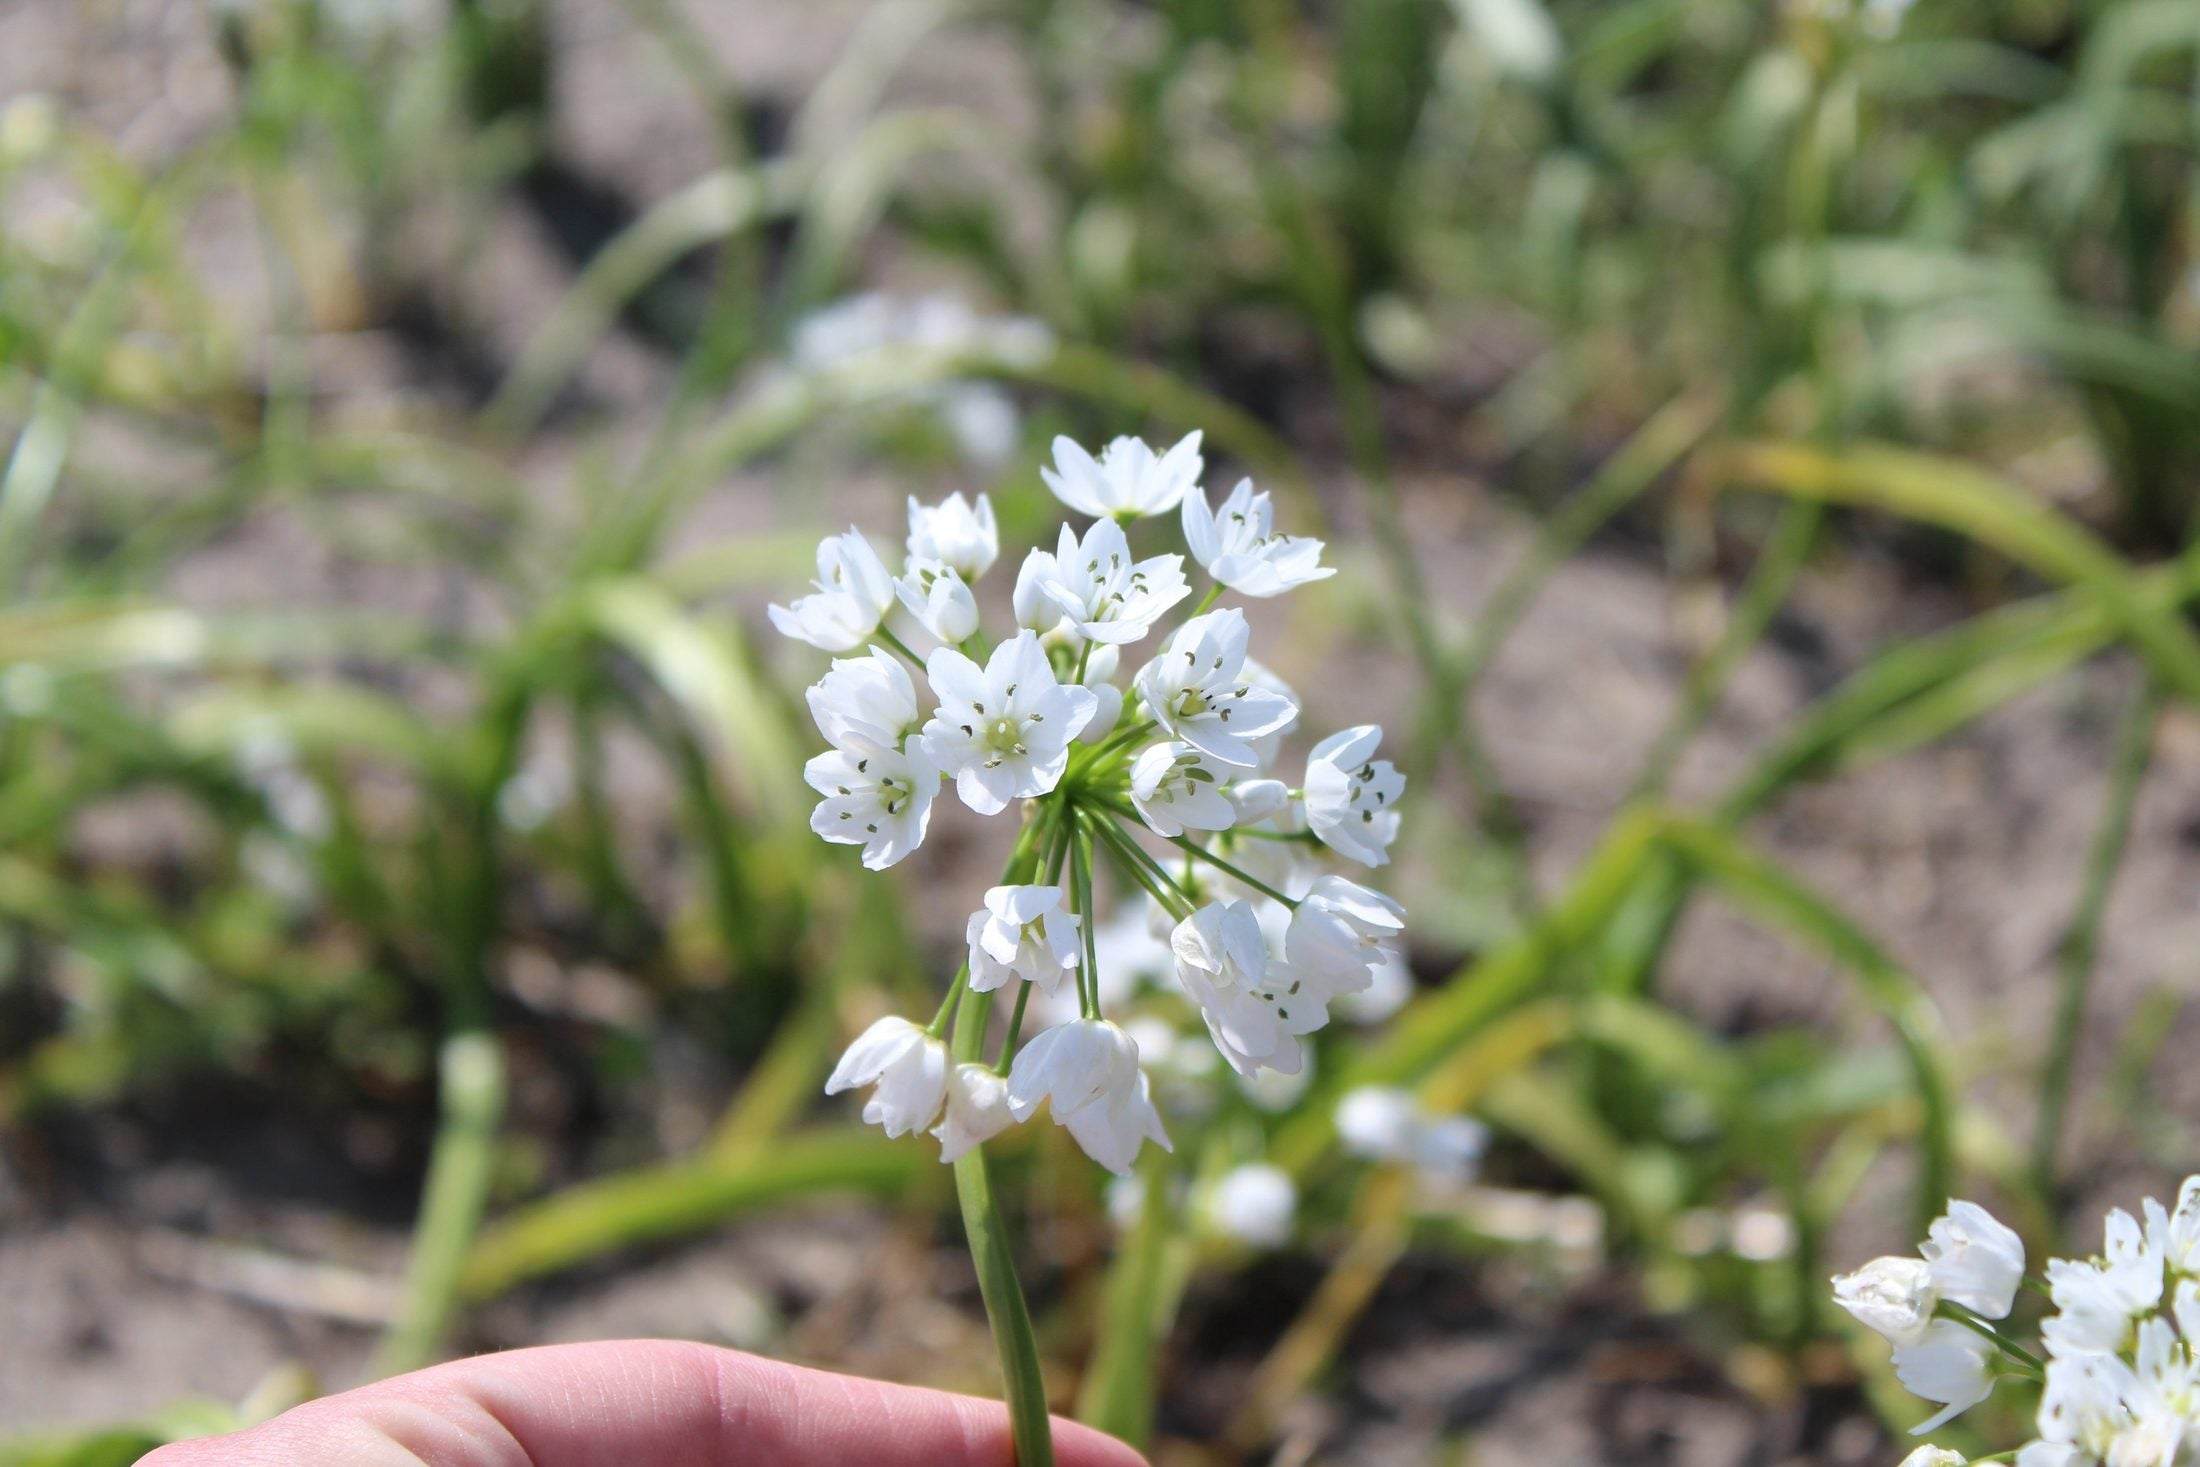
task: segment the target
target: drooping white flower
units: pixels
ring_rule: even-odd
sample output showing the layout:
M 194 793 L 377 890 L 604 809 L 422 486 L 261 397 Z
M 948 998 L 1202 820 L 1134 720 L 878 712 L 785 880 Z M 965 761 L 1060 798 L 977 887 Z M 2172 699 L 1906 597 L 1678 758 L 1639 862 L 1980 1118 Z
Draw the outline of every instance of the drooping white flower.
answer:
M 1267 992 L 1269 959 L 1266 942 L 1253 907 L 1245 901 L 1217 901 L 1200 908 L 1178 924 L 1170 938 L 1179 983 L 1201 1013 L 1219 1049 L 1234 1068 L 1249 1075 L 1263 1065 L 1295 1073 L 1301 1064 L 1300 1046 L 1278 1014 L 1273 996 Z
M 907 1019 L 891 1016 L 876 1021 L 847 1048 L 824 1087 L 828 1096 L 863 1086 L 876 1086 L 863 1111 L 864 1122 L 881 1126 L 889 1137 L 898 1137 L 929 1128 L 939 1114 L 946 1095 L 949 1058 L 944 1044 Z
M 1138 674 L 1134 682 L 1151 715 L 1171 737 L 1194 746 L 1223 763 L 1242 768 L 1254 768 L 1259 757 L 1250 741 L 1285 728 L 1297 717 L 1297 708 L 1287 699 L 1243 677 L 1249 629 L 1242 612 L 1227 607 L 1190 619 L 1172 635 L 1166 645 Z
M 1945 1448 L 1927 1445 L 1920 1447 L 1904 1458 L 1899 1467 L 1967 1467 L 1967 1460 L 1961 1454 Z
M 1089 1157 L 1119 1176 L 1129 1175 L 1144 1141 L 1152 1140 L 1167 1151 L 1174 1147 L 1152 1102 L 1148 1077 L 1142 1070 L 1135 1070 L 1132 1084 L 1108 1090 L 1065 1114 L 1057 1104 L 1054 1114 Z
M 987 495 L 980 491 L 972 504 L 957 490 L 936 506 L 924 506 L 912 495 L 908 500 L 908 531 L 906 549 L 910 562 L 935 561 L 951 567 L 967 582 L 977 580 L 998 559 L 999 543 L 996 517 Z
M 971 915 L 966 930 L 970 964 L 969 985 L 976 992 L 990 992 L 1018 978 L 1052 990 L 1080 964 L 1080 917 L 1066 910 L 1062 890 L 1056 885 L 997 885 L 986 894 L 984 909 Z
M 1951 1200 L 1947 1213 L 1933 1222 L 1919 1252 L 1930 1266 L 1932 1281 L 1939 1295 L 1991 1319 L 2003 1319 L 2009 1312 L 2025 1270 L 2025 1252 L 2021 1238 L 1977 1204 Z
M 1170 938 L 1179 982 L 1201 1013 L 1219 1050 L 1238 1072 L 1251 1077 L 1263 1066 L 1295 1075 L 1304 1064 L 1302 1037 L 1327 1024 L 1329 1003 L 1343 988 L 1331 975 L 1303 971 L 1269 953 L 1256 910 L 1247 901 L 1210 902 L 1179 923 Z
M 975 599 L 960 572 L 940 560 L 912 559 L 903 575 L 893 583 L 900 603 L 930 637 L 945 645 L 959 644 L 978 628 L 979 614 Z
M 1837 1276 L 1831 1281 L 1835 1302 L 1866 1326 L 1897 1346 L 1920 1342 L 1941 1296 L 1933 1281 L 1931 1266 L 1921 1258 L 1881 1257 L 1848 1274 Z
M 1333 734 L 1316 745 L 1309 758 L 1304 787 L 1304 802 L 1309 825 L 1321 842 L 1349 858 L 1374 868 L 1388 863 L 1388 848 L 1396 838 L 1400 818 L 1395 807 L 1406 781 L 1389 761 L 1372 758 L 1383 734 L 1379 726 L 1363 725 Z
M 955 780 L 958 794 L 969 807 L 982 814 L 996 814 L 1012 800 L 1046 794 L 1055 787 L 1067 763 L 1068 747 L 1093 715 L 1097 700 L 1087 688 L 1060 686 L 1037 637 L 1027 631 L 995 648 L 984 670 L 952 647 L 933 651 L 925 668 L 940 705 L 923 729 L 923 745 L 932 763 Z
M 922 721 L 912 680 L 898 657 L 882 649 L 873 648 L 867 657 L 836 659 L 825 676 L 806 691 L 807 704 L 822 735 L 837 748 L 863 745 L 900 749 Z
M 1291 915 L 1285 938 L 1285 955 L 1301 970 L 1333 971 L 1356 980 L 1362 972 L 1368 974 L 1391 953 L 1404 933 L 1404 910 L 1392 899 L 1340 876 L 1325 875 L 1317 879 Z
M 1988 1397 L 1992 1390 L 1994 1349 L 1984 1338 L 1952 1320 L 1936 1320 L 1928 1324 L 1916 1342 L 1895 1348 L 1892 1359 L 1896 1377 L 1913 1393 L 1944 1408 L 1912 1431 L 1914 1436 L 1927 1434 Z
M 1288 1175 L 1276 1166 L 1256 1162 L 1236 1166 L 1216 1180 L 1205 1209 L 1206 1219 L 1216 1231 L 1232 1240 L 1255 1247 L 1272 1248 L 1288 1243 L 1294 1228 L 1298 1191 Z
M 1222 790 L 1223 768 L 1190 744 L 1173 742 L 1153 745 L 1142 752 L 1130 769 L 1130 795 L 1133 803 L 1150 828 L 1164 837 L 1176 837 L 1186 830 L 1213 831 L 1229 829 L 1236 821 L 1236 809 Z
M 1097 519 L 1138 517 L 1165 513 L 1177 507 L 1198 480 L 1204 464 L 1199 451 L 1202 433 L 1193 431 L 1160 456 L 1140 438 L 1118 437 L 1105 446 L 1097 460 L 1067 436 L 1053 440 L 1054 469 L 1041 468 L 1041 477 L 1057 498 L 1070 508 Z
M 1119 1095 L 1128 1090 L 1139 1073 L 1138 1045 L 1123 1029 L 1107 1020 L 1080 1018 L 1047 1029 L 1026 1043 L 1013 1060 L 1009 1076 L 1009 1106 L 1017 1121 L 1029 1120 L 1042 1103 L 1051 1104 L 1057 1120 L 1105 1095 Z
M 1180 556 L 1171 553 L 1134 561 L 1123 528 L 1111 519 L 1094 523 L 1080 540 L 1066 524 L 1061 528 L 1049 571 L 1042 563 L 1036 589 L 1062 615 L 1075 635 L 1097 643 L 1126 644 L 1143 639 L 1162 615 L 1189 594 Z
M 829 652 L 850 651 L 872 638 L 896 601 L 892 575 L 860 532 L 852 528 L 844 534 L 829 537 L 820 543 L 817 554 L 818 572 L 814 594 L 797 599 L 789 608 L 773 604 L 767 609 L 774 626 L 784 634 Z
M 1015 1121 L 1007 1102 L 1007 1080 L 989 1067 L 974 1063 L 956 1064 L 948 1075 L 944 1116 L 931 1132 L 941 1140 L 941 1161 L 951 1163 L 1006 1129 Z
M 1323 543 L 1318 539 L 1275 534 L 1271 495 L 1255 492 L 1250 479 L 1241 479 L 1218 511 L 1211 510 L 1203 492 L 1193 487 L 1183 499 L 1182 522 L 1186 543 L 1196 561 L 1220 584 L 1254 598 L 1272 597 L 1335 573 L 1319 564 Z
M 811 830 L 829 842 L 863 846 L 862 864 L 873 871 L 888 868 L 917 848 L 924 838 L 940 776 L 919 745 L 913 741 L 906 752 L 853 739 L 846 747 L 832 749 L 807 761 L 804 778 L 824 799 L 812 810 Z

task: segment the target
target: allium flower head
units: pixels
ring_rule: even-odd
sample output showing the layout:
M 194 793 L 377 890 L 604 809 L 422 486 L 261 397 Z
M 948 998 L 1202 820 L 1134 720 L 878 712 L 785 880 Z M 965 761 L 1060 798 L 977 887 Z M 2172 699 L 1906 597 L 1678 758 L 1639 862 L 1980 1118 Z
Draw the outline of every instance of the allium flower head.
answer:
M 1286 728 L 1297 717 L 1297 709 L 1287 698 L 1259 686 L 1243 676 L 1250 630 L 1241 611 L 1228 607 L 1188 620 L 1136 677 L 1136 686 L 1151 715 L 1170 735 L 1228 765 L 1251 769 L 1260 761 L 1251 740 Z
M 1379 726 L 1365 725 L 1331 735 L 1316 745 L 1309 759 L 1304 786 L 1307 821 L 1317 837 L 1334 850 L 1371 868 L 1388 863 L 1388 848 L 1397 836 L 1400 818 L 1395 806 L 1404 789 L 1405 779 L 1389 761 L 1372 758 L 1383 736 Z
M 774 626 L 784 634 L 829 652 L 850 651 L 866 643 L 878 630 L 896 599 L 892 576 L 861 533 L 852 528 L 844 534 L 827 538 L 818 547 L 815 592 L 785 607 L 774 604 L 767 609 Z
M 1098 701 L 1088 689 L 1061 686 L 1037 638 L 1026 631 L 996 648 L 983 669 L 952 647 L 936 650 L 926 664 L 927 677 L 942 702 L 923 730 L 923 743 L 931 761 L 954 780 L 963 802 L 981 814 L 997 813 L 1012 799 L 1043 795 L 1053 790 L 1066 765 L 1068 747 L 1092 716 Z
M 1134 518 L 1165 513 L 1176 508 L 1196 484 L 1204 465 L 1199 451 L 1202 433 L 1193 431 L 1160 456 L 1140 438 L 1118 437 L 1105 446 L 1097 460 L 1068 437 L 1057 437 L 1053 444 L 1055 467 L 1041 470 L 1041 477 L 1055 496 L 1071 509 L 1094 518 Z
M 890 1138 L 910 1134 L 930 1127 L 939 1114 L 946 1095 L 949 1060 L 944 1044 L 904 1018 L 890 1016 L 876 1021 L 848 1047 L 826 1083 L 827 1095 L 865 1086 L 876 1086 L 863 1111 L 864 1122 L 881 1126 Z
M 1268 598 L 1335 574 L 1333 569 L 1320 567 L 1321 540 L 1275 534 L 1273 507 L 1268 493 L 1256 493 L 1249 479 L 1241 480 L 1218 511 L 1210 510 L 1204 493 L 1194 487 L 1183 499 L 1182 529 L 1194 559 L 1219 583 L 1250 597 Z

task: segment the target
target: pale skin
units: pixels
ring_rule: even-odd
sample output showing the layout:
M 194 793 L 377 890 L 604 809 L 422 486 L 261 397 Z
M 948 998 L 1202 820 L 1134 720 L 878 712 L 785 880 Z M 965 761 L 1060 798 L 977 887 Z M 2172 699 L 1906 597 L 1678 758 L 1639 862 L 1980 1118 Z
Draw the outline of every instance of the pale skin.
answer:
M 477 1357 L 424 1370 L 305 1404 L 247 1432 L 165 1446 L 139 1461 L 141 1467 L 570 1467 L 1012 1467 L 1006 1410 L 996 1402 L 804 1369 L 698 1343 L 630 1341 L 545 1347 Z M 1095 1430 L 1058 1420 L 1054 1427 L 1057 1467 L 1146 1467 L 1138 1453 Z

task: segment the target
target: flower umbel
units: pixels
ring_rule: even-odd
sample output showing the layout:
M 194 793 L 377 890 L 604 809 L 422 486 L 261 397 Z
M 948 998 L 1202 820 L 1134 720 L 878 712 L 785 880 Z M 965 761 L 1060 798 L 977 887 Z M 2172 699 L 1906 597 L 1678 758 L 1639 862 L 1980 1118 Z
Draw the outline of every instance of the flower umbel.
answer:
M 814 593 L 771 611 L 782 632 L 840 656 L 807 694 L 812 717 L 830 747 L 806 764 L 818 835 L 860 848 L 866 867 L 891 867 L 923 844 L 943 779 L 979 817 L 1015 812 L 1016 838 L 1001 878 L 963 925 L 966 961 L 930 1025 L 882 1018 L 854 1042 L 833 1072 L 829 1092 L 873 1086 L 863 1116 L 895 1136 L 930 1130 L 950 1162 L 1044 1109 L 1093 1160 L 1126 1177 L 1149 1141 L 1171 1147 L 1156 1096 L 1178 1105 L 1234 1068 L 1256 1105 L 1289 1104 L 1311 1074 L 1307 1039 L 1327 1024 L 1333 1004 L 1398 973 L 1405 914 L 1390 898 L 1320 868 L 1325 847 L 1370 866 L 1387 860 L 1404 779 L 1373 755 L 1381 730 L 1358 727 L 1319 745 L 1300 788 L 1273 772 L 1300 708 L 1290 689 L 1250 657 L 1251 624 L 1225 593 L 1265 599 L 1327 576 L 1319 542 L 1278 532 L 1272 500 L 1243 481 L 1215 510 L 1202 488 L 1199 433 L 1160 453 L 1137 439 L 1118 439 L 1096 456 L 1062 439 L 1042 477 L 1064 504 L 1094 520 L 1082 529 L 1066 524 L 1020 562 L 1012 597 L 1016 628 L 999 641 L 986 634 L 975 584 L 1001 557 L 998 522 L 985 495 L 909 503 L 902 564 L 890 567 L 856 529 L 821 544 Z M 1250 1245 L 1270 1246 L 1289 1236 L 1293 1203 L 1288 1177 L 1248 1163 L 1207 1193 L 1214 1227 Z M 1471 1176 L 1486 1134 L 1463 1116 L 1417 1121 L 1398 1157 L 1436 1176 Z M 1131 962 L 1153 983 L 1174 978 L 1199 1011 L 1213 1044 L 1145 1015 L 1133 1022 L 1153 1053 L 1110 1017 L 1141 974 L 1111 970 Z M 1193 594 L 1182 554 L 1132 550 L 1136 521 L 1180 508 L 1193 558 L 1213 581 L 1196 612 L 1170 629 L 1161 623 Z M 996 1062 L 981 1063 L 964 1047 L 997 998 L 1013 1012 Z M 1093 906 L 1106 867 L 1108 890 L 1139 902 L 1112 921 Z M 1160 631 L 1160 648 L 1138 662 L 1124 650 Z M 1127 930 L 1160 954 L 1150 962 L 1125 946 Z M 951 1063 L 942 1037 L 954 1020 L 961 1063 Z

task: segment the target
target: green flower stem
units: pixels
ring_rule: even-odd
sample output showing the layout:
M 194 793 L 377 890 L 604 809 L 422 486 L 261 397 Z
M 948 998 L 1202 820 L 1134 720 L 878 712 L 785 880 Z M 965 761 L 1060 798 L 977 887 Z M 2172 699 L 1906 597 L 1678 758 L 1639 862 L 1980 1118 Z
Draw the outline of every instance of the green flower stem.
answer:
M 1027 981 L 1019 985 L 1016 999 L 995 1067 L 997 1073 L 1005 1076 L 1010 1070 L 1027 1009 L 1033 984 Z
M 1298 907 L 1299 902 L 1240 869 L 1232 863 L 1183 836 L 1169 837 L 1171 843 L 1183 849 L 1192 856 L 1214 866 L 1235 879 L 1294 910 Z
M 952 1164 L 966 1235 L 1002 1369 L 1016 1467 L 1053 1467 L 1051 1420 L 1035 1334 L 1014 1264 L 1013 1249 L 997 1203 L 985 1148 L 980 1144 Z M 1021 834 L 1003 873 L 1004 885 L 1027 881 L 1040 869 L 1041 851 L 1060 846 L 1070 821 L 1068 809 L 1050 803 Z M 950 1045 L 957 1062 L 980 1062 L 994 995 L 974 992 L 958 1008 Z
M 1196 617 L 1203 614 L 1214 606 L 1224 593 L 1225 587 L 1219 581 L 1212 584 L 1189 616 Z
M 876 632 L 876 636 L 920 671 L 925 667 L 925 660 L 917 655 L 894 633 L 882 622 Z
M 967 964 L 958 972 L 933 1019 L 925 1030 L 932 1038 L 940 1038 L 946 1033 L 948 1024 L 967 985 L 969 970 Z
M 1118 862 L 1128 874 L 1174 916 L 1188 915 L 1192 903 L 1168 872 L 1120 826 L 1104 817 L 1093 816 L 1092 826 L 1101 836 Z
M 1078 980 L 1081 1014 L 1088 1019 L 1099 1017 L 1093 913 L 1091 870 L 1092 843 L 1090 833 L 1073 820 L 1069 841 L 1070 849 L 1069 866 L 1072 882 L 1074 911 L 1078 917 L 1085 947 L 1085 958 Z
M 2045 1366 L 2041 1359 L 2005 1337 L 1993 1324 L 1966 1307 L 1944 1299 L 1940 1305 L 1942 1317 L 1950 1319 L 1986 1339 L 2010 1358 L 2020 1363 L 2034 1379 L 2044 1378 Z

